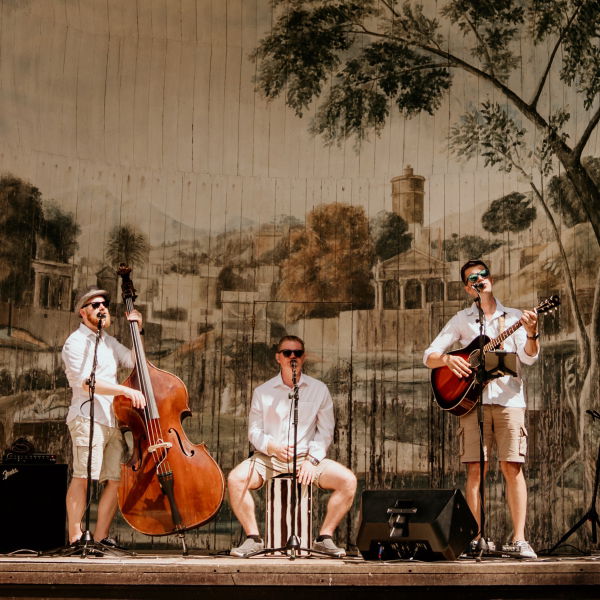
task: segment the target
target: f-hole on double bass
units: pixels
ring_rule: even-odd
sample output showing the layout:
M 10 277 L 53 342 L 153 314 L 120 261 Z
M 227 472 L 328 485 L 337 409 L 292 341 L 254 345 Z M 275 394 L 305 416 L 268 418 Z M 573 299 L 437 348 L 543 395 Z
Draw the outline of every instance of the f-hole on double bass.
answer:
M 179 534 L 182 542 L 184 554 L 188 554 L 182 532 L 205 524 L 216 515 L 223 501 L 225 485 L 222 471 L 207 449 L 205 444 L 191 444 L 182 427 L 182 420 L 191 415 L 186 386 L 177 376 L 154 366 L 146 360 L 143 342 L 136 322 L 129 322 L 135 358 L 135 366 L 123 385 L 141 390 L 147 400 L 144 410 L 133 408 L 130 400 L 124 396 L 114 396 L 114 409 L 119 427 L 123 432 L 130 431 L 133 438 L 133 448 L 130 459 L 122 465 L 120 486 L 118 495 L 119 507 L 126 522 L 137 531 L 152 536 Z M 122 280 L 122 294 L 127 312 L 134 310 L 135 292 L 130 276 L 131 268 L 121 264 L 118 273 Z

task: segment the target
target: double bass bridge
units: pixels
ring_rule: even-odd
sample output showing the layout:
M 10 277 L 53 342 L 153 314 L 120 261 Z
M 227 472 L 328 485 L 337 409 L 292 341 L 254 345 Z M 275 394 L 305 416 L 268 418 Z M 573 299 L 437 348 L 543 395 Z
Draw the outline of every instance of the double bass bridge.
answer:
M 149 446 L 148 447 L 147 451 L 152 453 L 155 452 L 160 449 L 169 449 L 172 447 L 172 443 L 168 442 L 160 441 L 156 443 Z

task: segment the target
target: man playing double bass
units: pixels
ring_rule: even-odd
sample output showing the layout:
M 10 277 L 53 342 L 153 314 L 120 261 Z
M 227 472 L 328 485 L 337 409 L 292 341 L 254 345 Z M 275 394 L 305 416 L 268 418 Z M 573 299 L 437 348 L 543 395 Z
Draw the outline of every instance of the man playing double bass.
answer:
M 107 546 L 116 547 L 115 539 L 109 537 L 109 529 L 117 508 L 117 497 L 123 451 L 123 440 L 121 432 L 116 426 L 112 403 L 114 395 L 122 395 L 130 398 L 134 407 L 144 408 L 145 400 L 141 391 L 117 383 L 117 370 L 120 366 L 130 368 L 134 366 L 133 353 L 105 331 L 111 324 L 109 293 L 105 290 L 92 287 L 80 294 L 75 304 L 75 311 L 81 317 L 81 325 L 67 339 L 63 347 L 62 355 L 69 384 L 72 389 L 72 398 L 66 421 L 71 435 L 73 447 L 73 475 L 66 497 L 69 543 L 74 544 L 80 540 L 82 533 L 81 522 L 86 507 L 87 471 L 90 425 L 90 405 L 88 381 L 92 368 L 95 343 L 100 320 L 102 324 L 98 345 L 94 403 L 94 424 L 92 454 L 92 479 L 105 483 L 99 502 L 94 539 Z M 142 315 L 134 310 L 126 316 L 129 321 L 136 321 L 141 330 Z
M 249 439 L 257 452 L 231 470 L 228 479 L 229 499 L 233 511 L 248 536 L 241 546 L 231 550 L 232 555 L 242 557 L 263 549 L 264 544 L 259 532 L 251 490 L 259 489 L 269 479 L 281 473 L 291 472 L 293 459 L 293 433 L 292 419 L 294 380 L 293 375 L 296 368 L 299 401 L 297 447 L 298 481 L 307 485 L 314 483 L 323 489 L 331 491 L 326 514 L 313 549 L 340 557 L 345 555 L 345 550 L 335 544 L 332 537 L 338 524 L 351 507 L 356 489 L 356 477 L 349 469 L 335 461 L 324 457 L 333 438 L 334 426 L 333 402 L 325 384 L 303 373 L 302 368 L 306 358 L 304 343 L 299 337 L 288 335 L 280 339 L 275 358 L 281 370 L 278 375 L 256 388 L 253 395 L 249 418 Z
M 460 272 L 465 291 L 475 301 L 470 307 L 457 313 L 444 327 L 424 353 L 424 363 L 428 368 L 448 367 L 457 378 L 468 377 L 471 373 L 470 363 L 460 356 L 447 354 L 447 350 L 457 342 L 464 347 L 479 336 L 479 312 L 475 303 L 480 300 L 485 319 L 485 335 L 491 338 L 496 337 L 503 331 L 521 319 L 523 326 L 504 341 L 505 351 L 516 352 L 522 364 L 531 365 L 537 360 L 540 347 L 536 313 L 504 307 L 492 294 L 493 279 L 487 266 L 482 260 L 470 260 L 463 265 Z M 523 558 L 536 558 L 536 554 L 525 538 L 527 490 L 522 468 L 527 450 L 527 432 L 525 426 L 525 399 L 523 382 L 520 377 L 504 376 L 490 381 L 483 391 L 485 476 L 487 469 L 487 451 L 495 439 L 500 467 L 506 483 L 506 494 L 513 525 L 512 543 L 503 546 L 503 551 L 516 554 Z M 480 505 L 479 426 L 476 409 L 460 418 L 460 443 L 461 461 L 467 465 L 466 500 L 478 522 L 480 517 Z

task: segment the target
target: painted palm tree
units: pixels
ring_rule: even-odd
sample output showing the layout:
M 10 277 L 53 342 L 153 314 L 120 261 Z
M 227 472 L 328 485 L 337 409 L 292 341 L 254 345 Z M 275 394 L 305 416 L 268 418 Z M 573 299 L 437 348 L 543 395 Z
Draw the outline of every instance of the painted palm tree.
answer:
M 106 245 L 106 255 L 111 265 L 117 268 L 122 262 L 133 268 L 135 266 L 141 267 L 146 263 L 150 246 L 146 235 L 137 231 L 132 225 L 120 225 L 114 227 L 110 233 Z

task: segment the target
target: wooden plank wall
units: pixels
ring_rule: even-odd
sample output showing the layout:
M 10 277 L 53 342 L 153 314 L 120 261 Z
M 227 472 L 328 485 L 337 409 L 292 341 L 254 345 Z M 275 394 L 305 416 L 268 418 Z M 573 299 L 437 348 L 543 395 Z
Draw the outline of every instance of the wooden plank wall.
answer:
M 367 218 L 392 209 L 390 180 L 410 166 L 425 179 L 425 223 L 433 240 L 473 234 L 485 236 L 480 217 L 494 199 L 525 186 L 515 177 L 484 168 L 481 159 L 459 164 L 447 148 L 448 129 L 473 98 L 484 99 L 487 93 L 458 73 L 452 93 L 434 116 L 423 115 L 407 121 L 393 115 L 383 132 L 356 149 L 352 142 L 328 147 L 307 133 L 311 112 L 300 120 L 279 99 L 268 104 L 254 89 L 255 64 L 248 56 L 273 22 L 268 0 L 1 0 L 0 5 L 0 169 L 38 187 L 45 205 L 54 203 L 79 223 L 78 249 L 70 262 L 73 289 L 97 282 L 115 285 L 107 246 L 115 226 L 132 226 L 147 239 L 151 250 L 133 266 L 142 309 L 149 325 L 148 352 L 154 363 L 179 375 L 188 386 L 193 414 L 185 426 L 193 441 L 205 441 L 226 473 L 247 454 L 246 419 L 253 387 L 276 372 L 271 346 L 285 330 L 305 337 L 309 350 L 309 371 L 328 382 L 335 400 L 338 426 L 330 455 L 354 468 L 363 488 L 460 487 L 465 480 L 457 458 L 456 421 L 432 405 L 421 351 L 460 302 L 441 302 L 415 311 L 346 309 L 335 317 L 290 319 L 289 307 L 277 293 L 282 265 L 275 260 L 259 262 L 256 247 L 288 219 L 302 225 L 313 208 L 334 202 L 362 207 Z M 68 462 L 71 450 L 63 420 L 71 396 L 60 375 L 60 347 L 78 321 L 75 315 L 26 303 L 13 305 L 8 297 L 0 299 L 0 366 L 11 382 L 0 397 L 0 445 L 7 447 L 19 436 L 29 436 L 39 451 L 52 451 Z M 573 334 L 564 311 L 564 329 L 549 337 L 549 349 L 528 379 L 530 415 L 530 538 L 538 548 L 553 542 L 585 507 L 581 464 L 568 464 L 574 448 L 580 444 L 567 384 L 574 354 Z M 559 255 L 540 210 L 535 225 L 510 239 L 491 259 L 501 298 L 508 304 L 528 308 L 557 285 L 552 269 Z M 192 547 L 223 551 L 240 538 L 239 527 L 225 504 L 217 520 L 190 535 Z M 576 232 L 561 224 L 565 243 L 579 250 L 574 262 L 582 293 L 599 250 L 585 225 Z M 489 495 L 491 536 L 501 542 L 510 532 L 500 474 L 494 469 Z M 123 543 L 177 545 L 176 540 L 145 539 L 119 520 L 114 531 Z M 430 246 L 426 252 L 397 259 L 410 269 L 437 268 L 439 256 Z M 524 39 L 519 88 L 542 61 Z M 340 542 L 353 542 L 359 500 L 339 531 Z M 35 369 L 50 374 L 49 382 L 34 390 L 25 377 Z M 576 105 L 567 88 L 542 101 Z M 537 257 L 527 277 L 518 277 L 528 251 Z M 239 284 L 222 285 L 224 269 L 231 268 Z M 458 262 L 448 263 L 449 281 L 458 280 Z M 316 519 L 321 519 L 326 498 L 321 494 Z M 118 323 L 114 330 L 127 343 L 126 330 Z

